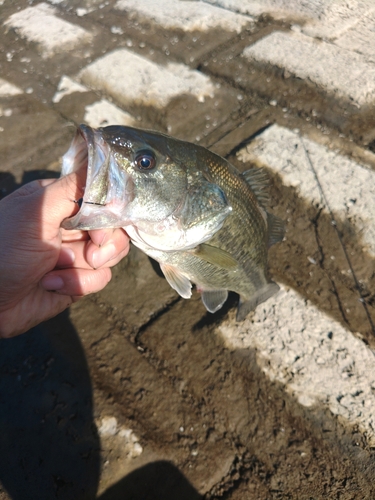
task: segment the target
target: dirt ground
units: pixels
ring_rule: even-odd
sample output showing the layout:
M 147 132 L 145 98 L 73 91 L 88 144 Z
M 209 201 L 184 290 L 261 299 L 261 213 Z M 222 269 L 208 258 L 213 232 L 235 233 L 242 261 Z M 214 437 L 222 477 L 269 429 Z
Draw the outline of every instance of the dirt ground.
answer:
M 114 268 L 112 281 L 103 292 L 84 298 L 61 315 L 12 340 L 0 342 L 0 499 L 40 500 L 44 499 L 159 500 L 375 499 L 374 449 L 365 444 L 360 429 L 347 427 L 324 408 L 302 408 L 280 383 L 270 380 L 258 366 L 255 350 L 229 350 L 217 329 L 222 321 L 234 318 L 238 299 L 234 293 L 219 313 L 207 314 L 196 292 L 191 300 L 180 299 L 163 278 L 157 265 L 133 246 L 129 255 Z M 318 123 L 328 131 L 327 140 L 355 158 L 374 148 L 374 117 L 367 111 L 327 96 L 305 82 L 284 76 L 267 68 L 254 67 L 250 84 L 236 83 L 247 68 L 239 68 L 235 56 L 255 38 L 275 29 L 287 29 L 289 25 L 262 18 L 251 33 L 207 45 L 196 56 L 195 66 L 219 81 L 224 89 L 220 105 L 221 122 L 202 136 L 202 143 L 226 157 L 242 171 L 250 167 L 237 159 L 236 152 L 274 121 L 313 137 Z M 375 279 L 373 261 L 344 220 L 333 226 L 329 217 L 300 198 L 295 191 L 273 175 L 271 186 L 272 212 L 287 221 L 287 239 L 270 250 L 269 267 L 274 280 L 292 288 L 373 347 L 375 314 Z M 41 101 L 49 98 L 66 61 L 62 59 L 49 69 L 51 87 L 40 88 L 33 94 L 0 99 L 1 107 L 12 109 L 11 118 L 0 117 L 4 140 L 0 146 L 0 192 L 2 197 L 31 179 L 58 175 L 60 156 L 67 150 L 74 129 L 65 125 L 82 121 L 83 99 L 78 93 L 67 96 L 56 106 Z M 173 123 L 175 135 L 190 140 L 205 126 L 204 111 L 193 111 L 184 119 L 187 103 L 176 99 L 160 118 L 152 109 L 142 110 L 141 124 L 164 131 L 167 123 Z M 349 254 L 365 303 L 358 301 L 358 288 L 352 277 L 341 273 Z M 230 96 L 242 92 L 246 97 L 235 110 L 231 98 L 225 99 L 225 88 Z M 160 32 L 151 32 L 146 43 L 160 48 Z M 25 53 L 36 59 L 34 48 L 20 46 L 18 57 Z M 119 41 L 103 35 L 105 50 L 109 50 Z M 12 40 L 2 38 L 2 63 Z M 40 68 L 29 77 L 39 82 L 44 69 Z M 115 422 L 116 431 L 105 431 L 104 422 Z M 309 256 L 316 262 L 313 274 L 307 264 Z M 3 77 L 16 78 L 15 66 Z M 189 61 L 187 47 L 179 59 Z M 86 22 L 97 22 L 94 12 Z M 278 100 L 277 107 L 269 104 L 270 98 Z M 109 10 L 105 23 L 112 23 Z

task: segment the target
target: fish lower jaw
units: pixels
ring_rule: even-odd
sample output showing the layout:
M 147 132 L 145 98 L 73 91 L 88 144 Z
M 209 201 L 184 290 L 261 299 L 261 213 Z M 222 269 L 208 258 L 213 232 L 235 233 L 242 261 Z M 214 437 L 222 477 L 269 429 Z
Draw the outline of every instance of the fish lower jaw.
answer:
M 62 228 L 67 229 L 73 229 L 86 230 L 110 228 L 116 228 L 125 226 L 123 218 L 120 218 L 121 210 L 118 206 L 114 205 L 110 206 L 110 204 L 106 205 L 83 202 L 81 208 L 77 214 L 71 218 L 67 219 L 63 221 Z

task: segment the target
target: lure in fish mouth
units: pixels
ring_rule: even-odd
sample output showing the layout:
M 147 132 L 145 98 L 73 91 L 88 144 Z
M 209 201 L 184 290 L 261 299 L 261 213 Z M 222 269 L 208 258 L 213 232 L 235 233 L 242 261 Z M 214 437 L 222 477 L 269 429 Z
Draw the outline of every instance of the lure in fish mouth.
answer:
M 264 173 L 256 168 L 241 174 L 226 160 L 202 147 L 155 132 L 120 126 L 113 126 L 95 129 L 81 124 L 62 162 L 62 176 L 74 172 L 86 173 L 86 183 L 81 208 L 75 216 L 63 222 L 63 228 L 85 230 L 114 227 L 124 227 L 134 244 L 159 263 L 168 283 L 183 297 L 189 299 L 193 282 L 201 293 L 203 302 L 209 312 L 215 312 L 223 306 L 229 289 L 240 294 L 240 303 L 237 315 L 238 320 L 244 319 L 248 313 L 278 290 L 278 286 L 267 278 L 267 254 L 268 246 L 282 239 L 284 232 L 282 221 L 267 212 L 267 180 Z

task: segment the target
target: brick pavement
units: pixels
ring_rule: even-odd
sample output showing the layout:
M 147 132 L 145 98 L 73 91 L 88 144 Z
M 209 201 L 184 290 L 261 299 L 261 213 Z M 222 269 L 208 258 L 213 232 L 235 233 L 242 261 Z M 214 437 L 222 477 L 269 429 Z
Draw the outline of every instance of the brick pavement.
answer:
M 84 347 L 93 383 L 95 405 L 94 416 L 102 441 L 101 492 L 133 470 L 155 460 L 167 459 L 174 463 L 199 493 L 215 499 L 215 492 L 233 488 L 232 472 L 247 453 L 239 452 L 239 442 L 266 464 L 267 455 L 249 445 L 247 385 L 252 376 L 272 392 L 276 383 L 285 394 L 289 415 L 301 417 L 310 433 L 348 458 L 363 480 L 373 481 L 374 406 L 373 305 L 374 211 L 372 207 L 375 158 L 373 152 L 374 64 L 372 51 L 374 8 L 371 2 L 312 2 L 272 0 L 265 2 L 222 0 L 206 2 L 159 1 L 152 11 L 146 2 L 119 1 L 102 3 L 56 2 L 34 4 L 5 2 L 3 8 L 0 95 L 0 114 L 2 193 L 6 194 L 29 170 L 46 169 L 58 171 L 57 157 L 62 154 L 73 132 L 65 125 L 84 121 L 94 126 L 119 123 L 155 128 L 203 144 L 228 156 L 243 170 L 252 163 L 265 166 L 274 177 L 274 210 L 288 221 L 286 240 L 270 253 L 271 270 L 283 290 L 242 324 L 235 324 L 232 308 L 209 331 L 198 322 L 204 314 L 198 301 L 181 303 L 165 283 L 153 274 L 145 258 L 139 255 L 116 270 L 112 285 L 103 293 L 72 308 L 70 319 Z M 185 320 L 169 341 L 162 333 L 180 317 Z M 251 362 L 242 375 L 235 367 L 238 352 Z M 268 472 L 286 496 L 288 489 L 271 466 Z M 95 319 L 96 328 L 86 329 L 87 315 Z M 260 433 L 251 439 L 264 446 Z M 213 388 L 214 372 L 220 375 Z M 237 499 L 235 487 L 229 498 Z M 246 491 L 243 481 L 237 491 Z M 323 434 L 328 427 L 332 437 Z

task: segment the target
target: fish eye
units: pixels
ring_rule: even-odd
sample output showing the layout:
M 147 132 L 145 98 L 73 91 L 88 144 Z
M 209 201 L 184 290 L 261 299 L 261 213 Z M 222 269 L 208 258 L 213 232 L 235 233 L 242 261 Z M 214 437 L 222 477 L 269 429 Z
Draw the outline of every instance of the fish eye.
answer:
M 135 163 L 139 170 L 143 171 L 150 170 L 155 167 L 156 164 L 156 160 L 154 155 L 152 151 L 143 151 L 139 152 L 135 158 Z

